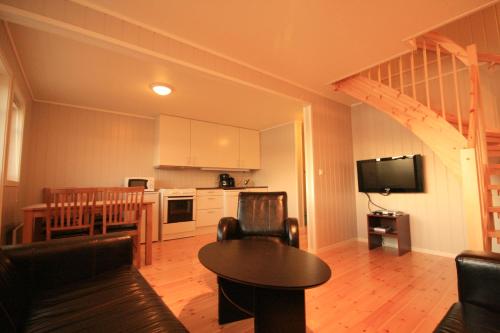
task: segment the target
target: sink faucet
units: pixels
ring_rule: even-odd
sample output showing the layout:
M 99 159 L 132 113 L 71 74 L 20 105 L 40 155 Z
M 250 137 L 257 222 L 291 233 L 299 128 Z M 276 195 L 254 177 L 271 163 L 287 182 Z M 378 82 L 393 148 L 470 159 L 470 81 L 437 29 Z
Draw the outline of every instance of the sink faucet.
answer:
M 244 182 L 244 186 L 247 186 L 250 181 L 250 179 L 245 179 Z

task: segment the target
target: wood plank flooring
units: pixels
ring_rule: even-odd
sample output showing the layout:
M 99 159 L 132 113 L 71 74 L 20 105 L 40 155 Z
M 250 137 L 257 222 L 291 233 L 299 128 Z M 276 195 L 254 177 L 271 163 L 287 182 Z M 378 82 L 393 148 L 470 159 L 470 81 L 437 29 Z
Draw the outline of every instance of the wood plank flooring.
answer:
M 333 277 L 329 282 L 317 288 L 306 291 L 307 332 L 431 332 L 446 312 L 450 305 L 457 301 L 456 277 L 454 259 L 413 252 L 398 257 L 394 249 L 387 248 L 368 251 L 366 243 L 350 241 L 318 255 L 332 267 Z M 153 246 L 153 266 L 142 266 L 141 272 L 169 307 L 191 332 L 253 332 L 253 319 L 248 319 L 240 322 L 219 326 L 217 322 L 217 292 L 215 275 L 203 267 L 199 262 L 197 256 L 198 250 L 204 245 L 215 240 L 215 234 L 156 243 Z

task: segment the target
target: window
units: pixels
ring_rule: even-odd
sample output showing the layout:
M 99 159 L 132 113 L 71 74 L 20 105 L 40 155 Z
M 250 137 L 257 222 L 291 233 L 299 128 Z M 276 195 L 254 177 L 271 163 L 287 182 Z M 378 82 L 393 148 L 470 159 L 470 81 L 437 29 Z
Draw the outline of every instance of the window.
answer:
M 7 174 L 7 181 L 19 182 L 20 178 L 20 172 L 22 149 L 22 145 L 24 122 L 24 109 L 15 99 L 12 104 L 11 109 L 9 129 L 8 157 Z

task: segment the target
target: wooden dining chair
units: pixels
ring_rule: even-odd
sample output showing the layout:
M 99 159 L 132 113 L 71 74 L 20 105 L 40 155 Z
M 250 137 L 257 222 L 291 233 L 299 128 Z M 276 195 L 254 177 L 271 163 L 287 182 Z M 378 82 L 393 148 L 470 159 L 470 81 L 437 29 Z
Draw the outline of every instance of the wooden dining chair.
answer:
M 44 190 L 44 200 L 46 204 L 45 219 L 46 239 L 77 236 L 94 234 L 94 226 L 97 188 L 62 188 L 54 189 L 48 188 Z
M 105 234 L 115 232 L 125 232 L 133 237 L 136 262 L 136 266 L 140 267 L 141 262 L 140 255 L 140 231 L 144 193 L 144 187 L 117 187 L 115 188 L 105 188 L 103 198 L 102 233 Z

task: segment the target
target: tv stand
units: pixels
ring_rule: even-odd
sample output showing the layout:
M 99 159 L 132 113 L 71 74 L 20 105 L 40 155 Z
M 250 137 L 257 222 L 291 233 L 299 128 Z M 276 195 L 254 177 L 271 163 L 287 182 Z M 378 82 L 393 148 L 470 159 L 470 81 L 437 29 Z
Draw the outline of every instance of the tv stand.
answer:
M 409 218 L 408 214 L 389 215 L 375 214 L 367 214 L 367 221 L 368 243 L 369 250 L 382 246 L 383 237 L 397 238 L 398 248 L 398 255 L 402 255 L 411 251 L 411 240 Z M 392 229 L 387 232 L 379 232 L 372 229 L 376 227 L 389 227 Z

